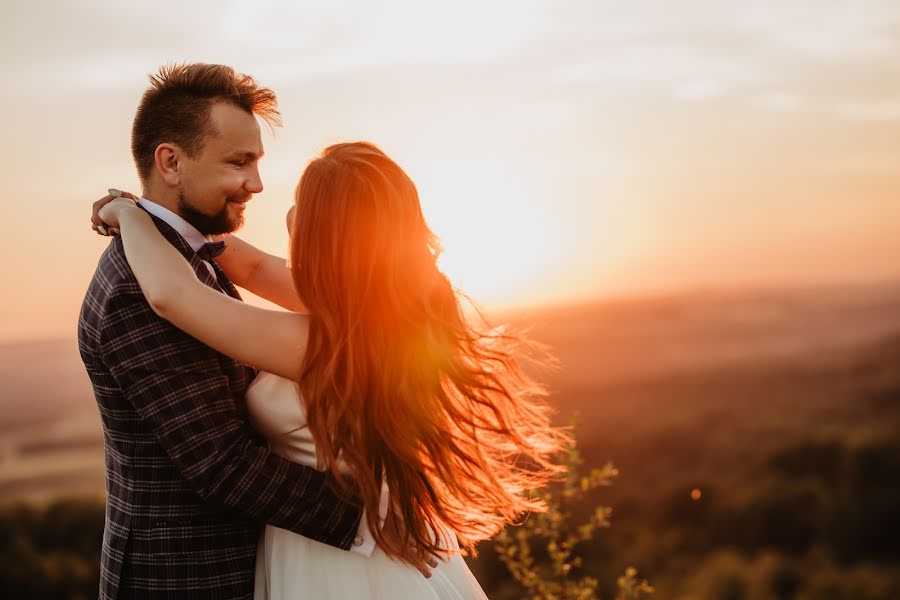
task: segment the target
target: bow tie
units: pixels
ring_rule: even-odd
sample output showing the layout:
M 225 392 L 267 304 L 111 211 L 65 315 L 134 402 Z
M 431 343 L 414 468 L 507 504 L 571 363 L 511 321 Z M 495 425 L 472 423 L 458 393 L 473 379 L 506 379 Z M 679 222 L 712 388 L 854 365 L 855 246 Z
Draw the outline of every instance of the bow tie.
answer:
M 202 245 L 196 252 L 199 258 L 208 262 L 222 253 L 225 249 L 226 245 L 224 241 L 219 241 L 215 242 L 208 242 Z

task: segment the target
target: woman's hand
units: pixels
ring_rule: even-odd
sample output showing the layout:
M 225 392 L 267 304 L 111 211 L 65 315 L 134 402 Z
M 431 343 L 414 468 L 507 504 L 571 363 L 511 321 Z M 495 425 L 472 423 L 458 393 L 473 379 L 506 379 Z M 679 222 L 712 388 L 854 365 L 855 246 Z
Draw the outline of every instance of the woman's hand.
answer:
M 128 192 L 124 192 L 114 189 L 109 189 L 108 194 L 93 204 L 91 221 L 93 230 L 101 235 L 119 235 L 119 211 L 126 208 L 135 206 L 137 199 L 134 195 Z

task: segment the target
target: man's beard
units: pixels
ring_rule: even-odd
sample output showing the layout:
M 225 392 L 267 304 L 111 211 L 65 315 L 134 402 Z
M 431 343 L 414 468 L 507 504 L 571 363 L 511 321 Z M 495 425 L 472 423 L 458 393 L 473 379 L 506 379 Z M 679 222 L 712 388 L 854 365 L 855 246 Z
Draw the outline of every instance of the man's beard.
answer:
M 210 216 L 197 210 L 187 202 L 183 194 L 179 190 L 178 195 L 178 214 L 197 229 L 202 235 L 214 235 L 234 232 L 242 227 L 244 221 L 242 212 L 236 219 L 229 219 L 228 210 L 228 202 L 215 214 Z M 235 201 L 246 199 L 233 196 L 228 196 L 227 201 Z

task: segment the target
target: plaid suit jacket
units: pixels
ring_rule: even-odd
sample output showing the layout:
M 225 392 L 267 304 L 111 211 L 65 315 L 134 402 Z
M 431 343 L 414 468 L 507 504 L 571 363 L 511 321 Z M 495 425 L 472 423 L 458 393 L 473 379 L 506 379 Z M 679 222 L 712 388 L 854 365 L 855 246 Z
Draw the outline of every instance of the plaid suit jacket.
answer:
M 78 332 L 80 353 L 93 386 L 104 430 L 107 501 L 101 564 L 99 597 L 103 600 L 121 598 L 252 598 L 256 547 L 263 524 L 268 523 L 345 550 L 354 542 L 362 509 L 336 497 L 325 474 L 273 455 L 245 420 L 243 395 L 256 372 L 209 348 L 156 315 L 146 301 L 125 258 L 121 240 L 116 237 L 102 256 L 81 308 Z M 180 234 L 154 216 L 158 229 L 189 261 L 202 281 L 240 298 L 233 285 L 216 265 L 218 283 Z

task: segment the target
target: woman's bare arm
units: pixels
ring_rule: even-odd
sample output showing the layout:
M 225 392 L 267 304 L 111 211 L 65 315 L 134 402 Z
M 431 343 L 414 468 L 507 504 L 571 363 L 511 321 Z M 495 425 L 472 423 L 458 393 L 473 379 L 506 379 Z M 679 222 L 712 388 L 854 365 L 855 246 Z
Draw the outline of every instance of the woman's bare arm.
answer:
M 129 200 L 118 199 L 101 208 L 99 216 L 105 223 L 120 230 L 125 253 L 134 274 L 149 304 L 158 315 L 214 349 L 242 363 L 295 380 L 299 378 L 301 361 L 307 345 L 309 329 L 308 315 L 264 309 L 247 305 L 207 286 L 199 280 L 188 262 L 159 232 L 148 214 Z
M 233 235 L 218 236 L 216 238 L 226 242 L 226 249 L 216 260 L 231 280 L 235 284 L 282 307 L 295 312 L 308 313 L 295 289 L 290 270 L 286 265 L 286 259 L 265 252 Z

